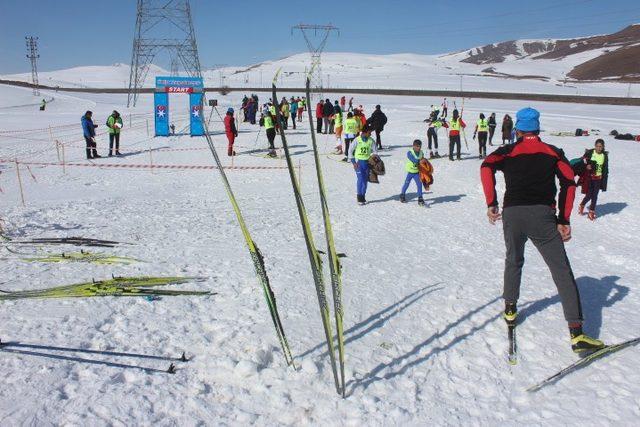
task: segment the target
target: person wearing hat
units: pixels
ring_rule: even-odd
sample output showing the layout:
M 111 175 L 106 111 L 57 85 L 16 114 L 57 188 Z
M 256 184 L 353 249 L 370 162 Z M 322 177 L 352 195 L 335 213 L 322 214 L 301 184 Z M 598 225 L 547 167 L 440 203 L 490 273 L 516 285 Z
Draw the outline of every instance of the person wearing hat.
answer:
M 422 183 L 420 179 L 419 166 L 420 162 L 424 157 L 423 151 L 421 150 L 422 144 L 421 140 L 417 139 L 414 140 L 412 149 L 407 152 L 407 160 L 405 164 L 405 169 L 407 173 L 406 178 L 401 190 L 400 199 L 401 203 L 406 203 L 406 199 L 405 194 L 411 182 L 413 181 L 417 184 L 418 202 L 419 206 L 424 206 L 424 202 L 422 189 Z
M 106 124 L 109 130 L 109 152 L 108 156 L 112 157 L 114 154 L 113 150 L 115 141 L 115 155 L 120 156 L 121 154 L 119 150 L 120 134 L 123 126 L 123 122 L 119 112 L 114 110 L 107 120 Z
M 370 136 L 372 128 L 366 125 L 362 130 L 359 136 L 355 138 L 350 148 L 349 155 L 350 158 L 357 176 L 357 202 L 361 205 L 366 204 L 366 193 L 369 175 L 369 159 L 373 153 L 377 153 L 375 142 Z
M 228 141 L 228 151 L 227 149 L 228 156 L 235 156 L 236 154 L 233 148 L 234 143 L 235 139 L 238 135 L 237 129 L 235 123 L 234 112 L 234 108 L 228 108 L 224 119 L 225 133 L 227 137 Z
M 481 180 L 487 203 L 487 218 L 492 225 L 502 218 L 506 250 L 503 297 L 505 301 L 504 320 L 510 325 L 515 325 L 517 320 L 517 303 L 519 296 L 526 241 L 531 240 L 549 268 L 560 297 L 565 318 L 568 323 L 572 350 L 577 353 L 598 349 L 604 346 L 603 342 L 590 337 L 583 332 L 583 315 L 579 292 L 564 246 L 571 238 L 570 220 L 576 189 L 573 170 L 561 149 L 545 143 L 539 137 L 539 112 L 532 108 L 524 108 L 516 114 L 517 143 L 499 148 L 488 156 L 481 165 Z M 500 214 L 495 186 L 495 171 L 503 171 L 506 186 L 502 214 Z M 560 190 L 556 200 L 556 176 L 559 182 Z

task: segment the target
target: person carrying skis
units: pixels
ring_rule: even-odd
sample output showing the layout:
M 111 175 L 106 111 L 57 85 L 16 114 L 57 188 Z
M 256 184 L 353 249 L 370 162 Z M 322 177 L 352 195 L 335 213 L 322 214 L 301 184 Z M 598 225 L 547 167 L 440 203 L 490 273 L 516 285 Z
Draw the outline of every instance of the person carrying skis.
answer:
M 457 109 L 453 109 L 452 118 L 449 124 L 443 123 L 444 127 L 449 129 L 449 160 L 454 161 L 453 155 L 454 153 L 454 146 L 456 149 L 456 159 L 461 161 L 461 148 L 460 131 L 466 127 L 466 125 L 459 113 Z
M 475 140 L 477 134 L 479 146 L 479 159 L 482 159 L 486 157 L 486 147 L 489 128 L 488 120 L 486 119 L 484 114 L 480 113 L 474 132 L 473 139 Z
M 120 134 L 123 126 L 123 122 L 119 112 L 114 110 L 107 120 L 106 125 L 109 130 L 109 152 L 108 156 L 111 157 L 114 155 L 113 147 L 114 149 L 114 141 L 115 143 L 115 155 L 120 156 L 121 154 L 119 150 Z
M 424 121 L 428 123 L 428 128 L 427 132 L 428 142 L 429 156 L 431 159 L 440 157 L 438 150 L 438 139 L 437 132 L 439 128 L 447 123 L 443 119 L 439 119 L 435 120 L 425 119 Z M 435 155 L 432 149 L 432 141 L 433 143 L 433 147 L 435 150 Z
M 362 130 L 359 137 L 355 138 L 354 142 L 351 146 L 349 153 L 357 178 L 357 202 L 361 205 L 366 204 L 366 193 L 369 176 L 369 159 L 373 153 L 377 153 L 375 142 L 370 136 L 372 130 L 370 126 L 365 126 Z
M 586 195 L 581 202 L 578 211 L 580 215 L 583 215 L 586 204 L 590 201 L 588 217 L 592 221 L 596 219 L 596 212 L 595 212 L 599 191 L 606 192 L 607 188 L 608 174 L 608 151 L 605 151 L 605 144 L 603 139 L 597 139 L 594 148 L 586 150 L 582 160 L 585 166 L 585 170 L 578 182 L 581 186 L 582 193 Z
M 316 130 L 318 134 L 322 133 L 323 117 L 324 102 L 321 100 L 319 100 L 316 106 L 316 117 L 317 121 Z
M 376 104 L 374 112 L 371 115 L 368 122 L 372 127 L 375 132 L 376 138 L 376 144 L 377 150 L 382 150 L 381 139 L 380 133 L 384 130 L 384 126 L 386 125 L 387 121 L 387 117 L 381 110 L 381 106 Z
M 294 131 L 296 128 L 296 121 L 298 106 L 298 99 L 294 97 L 291 97 L 290 104 L 291 116 L 292 124 Z
M 442 113 L 440 117 L 444 119 L 446 119 L 448 112 L 448 102 L 446 97 L 445 97 L 442 104 Z
M 352 112 L 348 112 L 347 117 L 344 124 L 344 153 L 345 157 L 343 159 L 344 163 L 348 161 L 349 152 L 350 144 L 356 137 L 359 132 L 359 125 L 357 120 L 354 116 Z
M 351 97 L 349 100 L 348 105 L 348 112 L 352 112 L 354 111 L 353 104 L 353 99 L 355 98 Z
M 276 123 L 276 119 L 268 109 L 262 113 L 264 114 L 263 119 L 265 130 L 268 140 L 269 145 L 269 149 L 268 156 L 272 157 L 276 157 L 274 142 L 276 134 L 275 123 Z
M 491 225 L 502 219 L 506 249 L 503 296 L 505 303 L 503 317 L 508 324 L 515 326 L 517 317 L 517 302 L 519 297 L 526 240 L 531 239 L 548 266 L 560 297 L 565 318 L 568 323 L 572 350 L 577 353 L 598 349 L 604 346 L 602 342 L 583 333 L 583 316 L 579 291 L 563 244 L 571 239 L 570 217 L 576 189 L 573 171 L 562 150 L 543 142 L 539 136 L 539 112 L 531 108 L 518 110 L 516 126 L 518 141 L 514 144 L 498 148 L 485 159 L 481 166 L 481 180 L 487 204 L 487 216 Z M 498 170 L 504 173 L 506 187 L 502 215 L 499 211 L 495 175 Z M 556 204 L 556 176 L 559 180 L 560 190 Z M 555 206 L 559 209 L 557 217 Z
M 227 137 L 228 141 L 228 151 L 227 149 L 228 156 L 236 156 L 236 153 L 233 149 L 235 139 L 238 135 L 237 129 L 235 123 L 234 112 L 234 108 L 228 108 L 224 119 L 225 133 Z
M 95 138 L 96 135 L 95 130 L 98 126 L 93 123 L 92 116 L 92 111 L 86 111 L 81 119 L 81 123 L 83 131 L 83 135 L 86 143 L 86 155 L 87 159 L 99 158 L 103 157 L 97 154 L 97 146 Z
M 423 192 L 422 183 L 420 179 L 419 168 L 420 161 L 424 158 L 424 154 L 422 150 L 421 151 L 422 143 L 420 139 L 414 140 L 412 149 L 407 152 L 407 160 L 405 164 L 405 169 L 407 173 L 404 183 L 401 190 L 400 199 L 401 203 L 406 203 L 406 198 L 405 194 L 411 182 L 413 181 L 417 184 L 418 202 L 419 206 L 424 206 Z
M 496 114 L 492 112 L 488 120 L 489 132 L 489 145 L 493 146 L 492 141 L 494 135 L 497 124 L 496 123 Z

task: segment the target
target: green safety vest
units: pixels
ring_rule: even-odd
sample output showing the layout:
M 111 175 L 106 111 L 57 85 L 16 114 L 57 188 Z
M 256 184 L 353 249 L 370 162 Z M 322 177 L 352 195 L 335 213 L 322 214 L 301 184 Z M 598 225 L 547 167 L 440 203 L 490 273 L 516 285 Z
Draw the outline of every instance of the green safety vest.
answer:
M 343 117 L 342 118 L 342 113 L 338 113 L 334 115 L 334 126 L 337 127 L 342 127 Z
M 274 124 L 272 117 L 273 116 L 267 115 L 265 115 L 264 118 L 264 125 L 266 130 L 271 129 L 275 127 Z
M 355 135 L 357 133 L 358 129 L 358 123 L 355 118 L 351 117 L 353 118 L 348 118 L 345 120 L 344 131 L 345 134 L 351 134 Z
M 299 102 L 299 106 L 303 107 L 303 109 L 305 105 L 305 101 L 304 100 L 300 100 Z
M 290 113 L 290 108 L 289 104 L 283 104 L 281 111 L 283 116 L 285 117 L 289 117 Z
M 461 126 L 460 125 L 460 119 L 454 120 L 453 118 L 450 123 L 450 129 L 455 131 L 459 131 Z
M 120 117 L 116 120 L 114 116 L 110 115 L 107 121 L 107 124 L 109 128 L 109 133 L 112 134 L 119 134 L 121 130 L 122 129 L 114 127 L 114 123 L 118 123 L 122 126 L 123 123 L 121 117 Z
M 361 136 L 357 137 L 354 142 L 356 144 L 355 155 L 355 160 L 368 160 L 370 157 L 372 152 L 372 148 L 374 141 L 371 137 L 366 138 L 366 139 Z
M 276 109 L 274 105 L 273 105 L 269 107 L 269 111 L 275 118 L 276 114 Z
M 478 132 L 488 132 L 488 120 L 484 119 L 477 120 Z
M 431 123 L 432 127 L 437 129 L 438 128 L 442 127 L 442 122 L 439 120 L 437 120 Z
M 419 169 L 417 165 L 412 161 L 408 159 L 405 165 L 405 168 L 406 172 L 415 174 L 419 172 Z M 419 153 L 418 156 L 412 148 L 408 153 L 417 161 L 419 162 L 424 156 L 424 155 L 421 149 Z
M 602 176 L 605 157 L 604 153 L 598 154 L 594 149 L 594 151 L 591 157 L 591 161 L 594 161 L 596 164 L 596 168 L 594 172 L 595 177 L 596 176 Z

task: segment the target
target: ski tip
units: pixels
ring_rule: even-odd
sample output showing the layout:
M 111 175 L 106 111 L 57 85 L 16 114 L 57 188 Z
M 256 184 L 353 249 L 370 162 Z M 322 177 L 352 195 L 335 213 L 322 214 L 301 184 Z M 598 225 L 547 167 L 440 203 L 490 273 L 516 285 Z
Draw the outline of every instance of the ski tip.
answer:
M 170 374 L 174 374 L 176 373 L 176 369 L 175 364 L 171 363 L 167 371 L 166 372 Z

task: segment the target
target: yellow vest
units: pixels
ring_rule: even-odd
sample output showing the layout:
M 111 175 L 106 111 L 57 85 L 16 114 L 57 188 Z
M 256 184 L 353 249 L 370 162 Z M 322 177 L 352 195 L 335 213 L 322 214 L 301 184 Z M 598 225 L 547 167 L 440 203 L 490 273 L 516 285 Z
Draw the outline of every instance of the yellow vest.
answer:
M 342 118 L 342 113 L 336 113 L 334 116 L 334 123 L 335 127 L 342 127 L 342 122 L 343 122 Z
M 351 134 L 355 135 L 358 131 L 358 123 L 356 119 L 352 117 L 353 118 L 348 118 L 345 120 L 344 131 L 345 134 Z
M 405 165 L 405 169 L 408 173 L 412 173 L 414 174 L 419 172 L 419 170 L 418 165 L 417 165 L 412 161 L 408 159 Z M 424 156 L 424 155 L 421 149 L 417 156 L 415 152 L 412 148 L 408 153 L 417 161 L 419 162 Z
M 477 121 L 478 131 L 479 132 L 488 132 L 488 121 L 485 119 L 481 119 Z
M 455 131 L 459 131 L 460 129 L 460 119 L 454 120 L 453 118 L 450 122 L 450 129 Z
M 596 162 L 596 168 L 593 172 L 595 176 L 602 176 L 605 157 L 604 152 L 600 154 L 599 154 L 594 150 L 590 160 Z
M 372 152 L 372 148 L 374 141 L 371 137 L 366 138 L 366 139 L 360 136 L 353 141 L 356 145 L 355 154 L 355 160 L 368 160 Z
M 275 127 L 274 124 L 272 117 L 269 115 L 265 115 L 264 118 L 264 125 L 266 130 L 271 129 Z

